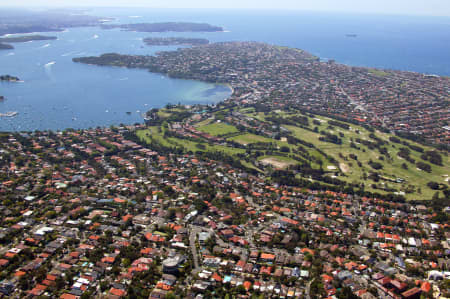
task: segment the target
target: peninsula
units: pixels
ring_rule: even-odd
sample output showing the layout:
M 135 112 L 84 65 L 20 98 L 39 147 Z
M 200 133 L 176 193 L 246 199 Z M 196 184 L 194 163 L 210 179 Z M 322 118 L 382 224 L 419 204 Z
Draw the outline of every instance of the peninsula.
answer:
M 300 108 L 362 124 L 368 124 L 384 130 L 400 133 L 415 138 L 422 138 L 435 143 L 447 144 L 450 140 L 450 133 L 445 127 L 450 116 L 448 109 L 449 98 L 448 94 L 449 78 L 425 75 L 411 72 L 388 70 L 381 71 L 362 67 L 353 67 L 332 62 L 322 62 L 312 55 L 302 50 L 251 42 L 224 42 L 165 52 L 160 52 L 155 56 L 146 56 L 107 54 L 96 57 L 73 58 L 73 61 L 91 64 L 147 69 L 152 72 L 163 73 L 173 78 L 194 79 L 209 82 L 230 84 L 235 91 L 229 100 L 237 104 L 256 103 L 263 104 L 271 111 L 285 107 Z
M 193 46 L 200 45 L 204 45 L 209 43 L 209 40 L 201 38 L 194 38 L 172 37 L 167 37 L 165 38 L 146 38 L 143 40 L 147 45 L 152 46 L 161 46 L 182 45 Z
M 148 32 L 219 32 L 224 31 L 222 27 L 215 26 L 205 23 L 178 22 L 162 22 L 160 23 L 147 23 L 125 24 L 105 24 L 101 25 L 101 28 L 106 29 L 114 29 L 119 28 L 127 31 Z
M 4 9 L 0 9 L 0 36 L 8 34 L 30 33 L 37 32 L 59 32 L 68 28 L 92 26 L 98 26 L 112 19 L 108 18 L 101 18 L 80 13 L 80 11 L 63 10 L 30 10 L 24 9 L 20 10 L 16 9 Z
M 32 41 L 51 40 L 55 40 L 58 38 L 54 36 L 33 35 L 25 35 L 27 36 L 7 37 L 0 38 L 0 43 L 20 43 Z
M 12 45 L 8 44 L 0 43 L 0 50 L 7 50 L 14 49 L 14 47 Z

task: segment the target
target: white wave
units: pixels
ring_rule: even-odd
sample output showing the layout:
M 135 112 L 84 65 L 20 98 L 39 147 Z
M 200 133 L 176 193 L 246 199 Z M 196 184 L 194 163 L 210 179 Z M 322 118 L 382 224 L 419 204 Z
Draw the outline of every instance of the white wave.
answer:
M 142 18 L 142 16 L 129 16 L 129 18 Z
M 76 52 L 70 52 L 66 53 L 61 55 L 63 57 L 65 57 L 73 54 Z
M 99 38 L 99 35 L 95 34 L 89 39 L 87 40 L 94 40 Z
M 49 68 L 53 65 L 57 63 L 55 61 L 51 61 L 53 62 L 50 62 L 44 65 L 44 67 Z
M 127 77 L 123 78 L 117 80 L 121 81 L 124 81 L 130 79 Z
M 11 56 L 16 55 L 14 54 L 16 53 L 12 52 L 5 55 L 6 56 Z
M 223 30 L 224 33 L 230 33 L 232 31 L 228 30 Z
M 41 48 L 46 48 L 50 46 L 50 44 L 46 44 L 40 47 Z

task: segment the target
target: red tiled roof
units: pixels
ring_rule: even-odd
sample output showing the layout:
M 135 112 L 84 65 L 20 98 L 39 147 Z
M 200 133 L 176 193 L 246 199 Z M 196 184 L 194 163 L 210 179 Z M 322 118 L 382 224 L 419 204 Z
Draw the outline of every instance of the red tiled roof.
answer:
M 109 292 L 113 295 L 121 297 L 125 295 L 127 293 L 123 290 L 114 288 L 111 288 Z
M 78 299 L 79 297 L 80 296 L 76 296 L 71 294 L 66 293 L 60 296 L 61 299 Z
M 266 253 L 262 253 L 260 257 L 261 259 L 268 260 L 273 260 L 275 259 L 275 255 L 273 254 Z

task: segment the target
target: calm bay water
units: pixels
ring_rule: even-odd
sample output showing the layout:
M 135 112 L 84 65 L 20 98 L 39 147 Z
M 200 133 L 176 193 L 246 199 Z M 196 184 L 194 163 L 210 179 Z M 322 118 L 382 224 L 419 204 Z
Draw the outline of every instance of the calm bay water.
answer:
M 114 18 L 120 23 L 178 21 L 206 22 L 224 27 L 228 32 L 208 33 L 141 33 L 116 30 L 103 30 L 95 27 L 70 29 L 65 32 L 46 34 L 58 36 L 58 40 L 46 41 L 37 41 L 21 44 L 17 43 L 14 50 L 0 51 L 0 73 L 15 75 L 22 79 L 23 83 L 0 83 L 0 94 L 8 98 L 0 104 L 0 112 L 19 111 L 18 115 L 12 118 L 0 117 L 0 130 L 36 130 L 74 128 L 84 128 L 124 123 L 128 124 L 142 121 L 141 113 L 153 107 L 161 107 L 168 103 L 213 103 L 228 97 L 231 91 L 226 87 L 186 80 L 176 80 L 142 70 L 130 70 L 122 68 L 101 67 L 72 63 L 72 57 L 96 55 L 111 52 L 126 54 L 151 55 L 158 51 L 175 49 L 175 47 L 147 47 L 143 43 L 141 38 L 167 36 L 203 37 L 213 42 L 252 40 L 304 49 L 324 59 L 333 59 L 344 64 L 404 70 L 450 76 L 450 18 L 433 18 L 429 17 L 336 15 L 320 13 L 255 12 L 129 9 L 93 9 L 88 14 Z M 356 34 L 358 37 L 347 37 L 346 34 Z

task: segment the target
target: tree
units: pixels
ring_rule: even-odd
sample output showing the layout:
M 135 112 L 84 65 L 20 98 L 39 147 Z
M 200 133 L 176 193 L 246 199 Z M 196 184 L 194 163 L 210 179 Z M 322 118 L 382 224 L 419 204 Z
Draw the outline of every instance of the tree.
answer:
M 21 290 L 25 290 L 24 291 L 29 289 L 31 285 L 30 286 L 31 280 L 24 276 L 27 276 L 25 275 L 24 275 L 20 277 L 19 282 L 19 286 Z
M 336 296 L 340 299 L 355 299 L 359 298 L 359 297 L 355 295 L 349 287 L 343 287 L 343 288 L 339 290 L 336 294 Z
M 280 149 L 281 152 L 288 153 L 290 152 L 290 148 L 287 146 L 282 146 Z

